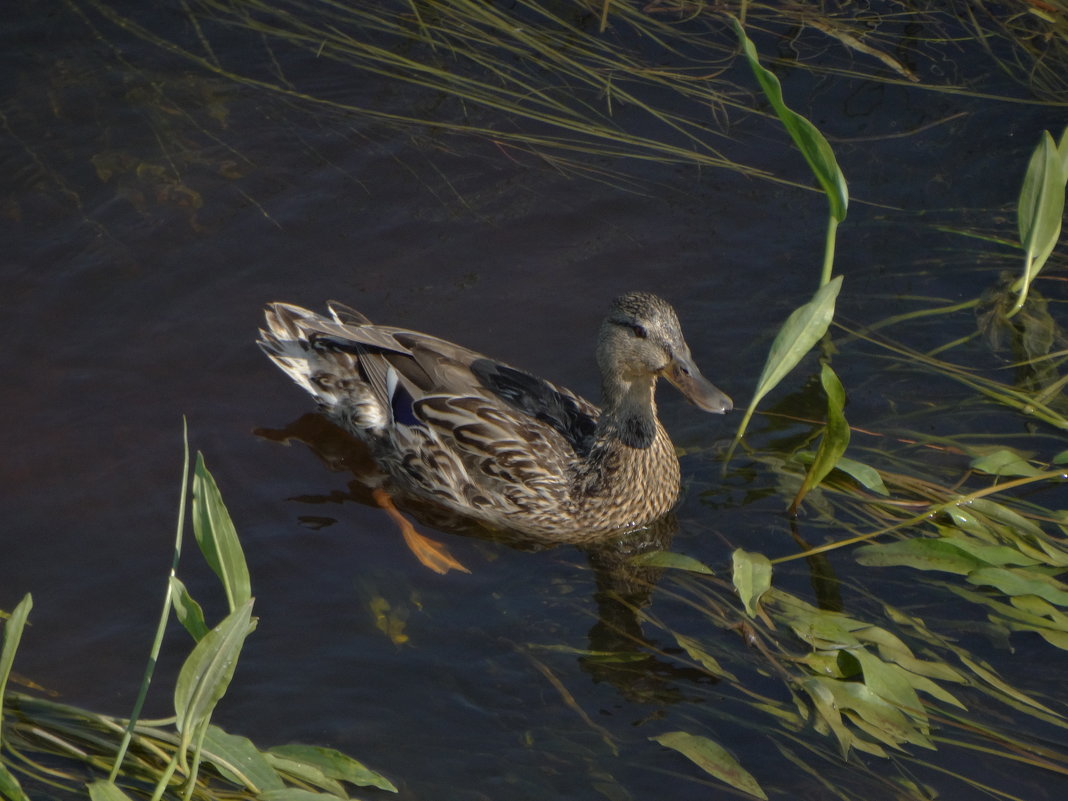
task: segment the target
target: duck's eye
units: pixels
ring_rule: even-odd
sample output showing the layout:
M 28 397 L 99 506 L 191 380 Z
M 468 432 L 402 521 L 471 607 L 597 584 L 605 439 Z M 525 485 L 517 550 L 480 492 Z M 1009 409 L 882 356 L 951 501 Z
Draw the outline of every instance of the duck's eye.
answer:
M 633 332 L 635 336 L 641 339 L 646 339 L 648 336 L 646 329 L 642 326 L 638 324 L 633 324 L 631 327 Z

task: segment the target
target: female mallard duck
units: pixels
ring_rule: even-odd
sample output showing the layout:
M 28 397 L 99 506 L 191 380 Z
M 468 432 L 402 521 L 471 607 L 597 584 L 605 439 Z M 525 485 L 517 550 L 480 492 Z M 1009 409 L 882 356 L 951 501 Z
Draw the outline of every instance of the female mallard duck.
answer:
M 419 332 L 371 323 L 364 315 L 338 303 L 328 303 L 331 318 L 285 303 L 268 304 L 259 346 L 292 379 L 316 398 L 325 413 L 367 443 L 376 459 L 402 488 L 494 527 L 514 530 L 544 540 L 581 543 L 627 528 L 646 525 L 670 510 L 678 498 L 680 474 L 675 450 L 655 411 L 654 391 L 657 378 L 664 377 L 701 409 L 717 414 L 731 410 L 733 401 L 703 377 L 693 362 L 675 312 L 667 302 L 646 292 L 631 292 L 615 300 L 600 330 L 596 353 L 602 377 L 603 408 L 599 408 L 569 390 L 452 343 Z

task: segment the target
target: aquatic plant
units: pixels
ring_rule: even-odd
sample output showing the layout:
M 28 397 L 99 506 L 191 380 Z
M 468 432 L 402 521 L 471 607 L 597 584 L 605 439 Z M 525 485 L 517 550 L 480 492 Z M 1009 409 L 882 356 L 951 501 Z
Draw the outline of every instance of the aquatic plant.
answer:
M 200 608 L 176 574 L 183 540 L 190 452 L 186 441 L 180 502 L 171 571 L 160 620 L 133 711 L 127 721 L 22 692 L 4 691 L 33 600 L 27 594 L 5 622 L 0 650 L 0 724 L 8 723 L 0 732 L 0 796 L 10 801 L 30 801 L 17 778 L 18 772 L 40 783 L 71 789 L 81 781 L 76 771 L 67 771 L 65 763 L 76 762 L 96 770 L 110 766 L 109 776 L 88 782 L 87 791 L 92 801 L 124 801 L 133 793 L 157 801 L 162 798 L 184 799 L 255 798 L 270 801 L 316 797 L 348 799 L 343 783 L 397 791 L 388 779 L 335 749 L 302 745 L 290 745 L 260 750 L 249 739 L 228 733 L 210 722 L 215 708 L 232 681 L 245 638 L 256 628 L 249 576 L 240 542 L 214 479 L 198 452 L 193 477 L 191 510 L 197 544 L 226 592 L 230 612 L 210 629 Z M 140 718 L 172 609 L 196 643 L 179 672 L 173 694 L 174 718 L 148 721 Z

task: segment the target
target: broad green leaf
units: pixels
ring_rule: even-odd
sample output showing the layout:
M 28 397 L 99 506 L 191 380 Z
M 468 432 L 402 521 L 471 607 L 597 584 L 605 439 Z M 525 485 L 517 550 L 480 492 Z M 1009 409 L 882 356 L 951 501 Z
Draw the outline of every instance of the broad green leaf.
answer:
M 360 786 L 370 786 L 396 793 L 398 789 L 385 777 L 354 759 L 334 749 L 296 744 L 271 748 L 269 752 L 287 759 L 311 765 L 317 768 L 330 778 L 351 783 Z
M 1039 475 L 1042 471 L 1030 464 L 1024 457 L 1009 449 L 1002 448 L 976 458 L 971 463 L 971 467 L 976 470 L 997 476 L 1032 476 Z
M 736 549 L 732 554 L 733 571 L 732 576 L 734 585 L 745 607 L 747 614 L 751 617 L 755 617 L 761 596 L 770 588 L 772 570 L 770 561 L 763 554 L 746 552 L 741 549 Z
M 756 798 L 767 799 L 766 795 L 754 777 L 743 768 L 722 746 L 707 738 L 682 731 L 673 731 L 649 738 L 661 745 L 679 752 L 710 775 Z
M 216 704 L 224 694 L 232 678 L 243 643 L 252 628 L 251 613 L 253 602 L 250 598 L 199 641 L 181 668 L 175 689 L 174 704 L 177 717 L 176 726 L 181 735 L 180 750 L 183 754 L 188 747 L 195 731 L 209 718 Z
M 992 566 L 1003 566 L 1007 565 L 1026 566 L 1040 564 L 1040 560 L 1024 554 L 1017 549 L 1009 546 L 990 544 L 973 540 L 967 537 L 948 537 L 945 541 L 952 546 L 985 563 Z
M 196 641 L 201 640 L 209 631 L 201 608 L 191 596 L 182 581 L 172 574 L 170 581 L 172 592 L 171 599 L 173 608 L 178 619 Z
M 986 567 L 975 571 L 968 576 L 968 583 L 992 586 L 1008 595 L 1033 595 L 1062 606 L 1068 605 L 1068 586 L 1050 577 L 1029 570 L 995 567 Z
M 1065 199 L 1065 185 L 1068 180 L 1068 171 L 1063 167 L 1062 154 L 1047 130 L 1043 135 L 1030 160 L 1021 189 L 1017 207 L 1020 241 L 1025 253 L 1025 264 L 1023 273 L 1014 286 L 1020 294 L 1009 315 L 1015 314 L 1024 304 L 1030 284 L 1041 269 L 1055 246 L 1061 230 Z
M 801 486 L 790 507 L 790 513 L 795 514 L 804 497 L 812 487 L 819 485 L 835 466 L 847 448 L 850 440 L 850 430 L 844 416 L 845 393 L 841 383 L 831 367 L 824 363 L 821 368 L 821 383 L 827 396 L 827 422 L 814 461 L 810 467 Z
M 634 565 L 680 569 L 701 574 L 714 575 L 714 571 L 706 565 L 695 558 L 682 554 L 665 551 L 651 551 L 633 556 L 629 561 Z
M 697 640 L 678 633 L 672 632 L 677 642 L 693 660 L 700 664 L 706 671 L 715 676 L 737 681 L 736 677 L 729 671 L 723 668 L 716 659 L 705 651 L 700 645 Z
M 995 522 L 1008 527 L 1012 533 L 1024 534 L 1041 539 L 1044 535 L 1042 529 L 1035 523 L 1009 508 L 987 498 L 975 498 L 968 501 L 968 506 L 972 511 L 983 515 Z
M 2 725 L 2 717 L 3 701 L 7 682 L 28 616 L 33 604 L 31 594 L 27 593 L 16 606 L 3 626 L 2 646 L 0 646 L 0 725 Z M 0 742 L 2 742 L 2 728 L 0 728 Z
M 898 637 L 885 629 L 875 626 L 867 626 L 853 632 L 858 640 L 873 644 L 877 647 L 879 655 L 884 661 L 894 662 L 916 677 L 925 677 L 958 683 L 966 683 L 967 679 L 956 669 L 943 662 L 922 660 L 914 656 L 910 648 Z M 914 620 L 905 620 L 894 608 L 883 605 L 889 617 L 897 623 L 906 622 L 911 625 L 915 625 Z M 913 680 L 914 685 L 919 689 L 924 689 Z M 942 697 L 935 692 L 931 692 L 937 697 Z M 959 704 L 954 698 L 951 703 Z
M 112 782 L 107 780 L 97 780 L 86 785 L 88 792 L 91 801 L 131 801 L 130 796 L 125 793 L 122 789 Z
M 833 697 L 835 706 L 841 712 L 853 712 L 851 720 L 864 731 L 890 746 L 897 747 L 906 742 L 932 749 L 933 745 L 923 732 L 899 709 L 879 696 L 863 683 L 814 677 L 808 681 L 820 681 Z
M 983 566 L 983 562 L 954 546 L 951 540 L 944 538 L 934 539 L 919 537 L 881 545 L 867 545 L 856 548 L 855 557 L 859 564 L 871 567 L 906 566 L 921 570 L 936 570 L 962 575 L 966 575 Z
M 842 653 L 848 653 L 859 662 L 863 674 L 864 682 L 870 690 L 883 699 L 920 722 L 923 732 L 929 733 L 927 716 L 907 672 L 897 665 L 885 662 L 862 647 Z
M 889 493 L 878 471 L 874 467 L 855 461 L 844 456 L 840 456 L 837 461 L 836 468 L 846 473 L 866 488 L 882 496 L 889 496 Z
M 0 796 L 7 801 L 30 801 L 29 797 L 26 795 L 17 779 L 8 769 L 4 764 L 0 763 Z M 123 801 L 127 801 L 124 796 Z M 97 801 L 94 797 L 93 801 Z
M 225 777 L 235 784 L 246 787 L 253 793 L 285 788 L 285 784 L 261 751 L 247 738 L 230 734 L 215 725 L 209 725 L 203 743 L 203 759 L 210 762 Z
M 810 301 L 792 312 L 774 339 L 751 402 L 736 433 L 732 449 L 742 437 L 752 416 L 761 400 L 789 373 L 825 334 L 833 318 L 836 299 L 842 284 L 842 276 L 837 276 L 819 289 Z
M 779 118 L 804 157 L 827 196 L 833 218 L 839 222 L 845 220 L 848 204 L 848 192 L 845 178 L 836 161 L 833 151 L 825 138 L 807 119 L 788 108 L 783 98 L 781 85 L 776 76 L 760 64 L 756 48 L 746 35 L 738 19 L 732 19 L 733 26 L 752 71 Z
M 192 516 L 196 539 L 206 560 L 223 584 L 232 612 L 247 602 L 251 596 L 250 577 L 237 534 L 213 477 L 206 467 L 202 454 L 198 452 L 194 471 Z
M 824 732 L 828 729 L 833 733 L 838 741 L 842 756 L 847 757 L 849 751 L 853 748 L 884 758 L 888 755 L 878 744 L 856 736 L 845 723 L 840 709 L 831 688 L 840 683 L 835 679 L 820 677 L 811 677 L 800 682 L 800 686 L 809 697 L 818 716 L 818 720 L 825 724 Z
M 267 751 L 261 753 L 271 766 L 280 774 L 285 774 L 301 781 L 321 788 L 327 792 L 343 799 L 347 799 L 347 794 L 341 783 L 326 776 L 318 767 L 296 760 L 292 760 L 271 752 Z

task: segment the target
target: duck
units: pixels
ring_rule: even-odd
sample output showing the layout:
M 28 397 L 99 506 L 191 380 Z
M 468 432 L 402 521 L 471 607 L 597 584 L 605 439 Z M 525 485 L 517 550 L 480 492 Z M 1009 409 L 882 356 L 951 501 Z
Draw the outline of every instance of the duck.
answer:
M 372 323 L 364 314 L 335 301 L 327 303 L 328 316 L 284 302 L 268 303 L 258 345 L 282 371 L 316 400 L 321 413 L 365 443 L 394 488 L 473 519 L 492 530 L 506 530 L 546 542 L 589 543 L 655 522 L 676 506 L 680 490 L 680 467 L 674 445 L 658 417 L 654 389 L 662 377 L 702 411 L 720 415 L 733 409 L 731 398 L 702 376 L 685 341 L 677 314 L 668 302 L 649 292 L 630 292 L 613 300 L 599 330 L 595 351 L 603 388 L 600 407 L 562 386 L 462 346 L 419 331 Z

